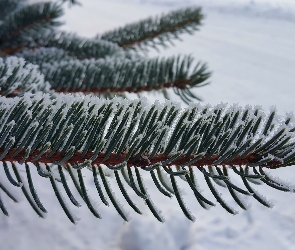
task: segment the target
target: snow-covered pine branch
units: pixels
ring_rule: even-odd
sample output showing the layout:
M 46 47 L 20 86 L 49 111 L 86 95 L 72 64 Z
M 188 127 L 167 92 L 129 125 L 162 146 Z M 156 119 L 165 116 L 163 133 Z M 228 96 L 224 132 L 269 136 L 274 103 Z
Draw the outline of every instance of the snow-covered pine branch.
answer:
M 149 171 L 155 180 L 161 179 L 158 169 L 164 170 L 171 178 L 173 192 L 188 219 L 193 219 L 184 205 L 174 176 L 181 175 L 193 191 L 201 205 L 215 205 L 199 192 L 194 182 L 194 176 L 204 175 L 209 188 L 219 203 L 229 212 L 233 214 L 237 213 L 222 200 L 210 179 L 216 179 L 224 183 L 239 206 L 246 209 L 236 192 L 246 195 L 256 194 L 247 182 L 248 178 L 261 179 L 268 185 L 281 191 L 293 191 L 293 189 L 272 179 L 264 173 L 262 167 L 271 169 L 294 164 L 295 160 L 294 137 L 295 133 L 294 124 L 290 116 L 279 120 L 274 110 L 267 115 L 257 108 L 232 106 L 227 108 L 223 105 L 211 106 L 194 105 L 182 111 L 177 104 L 167 101 L 164 105 L 157 102 L 150 106 L 146 99 L 130 101 L 120 98 L 107 100 L 92 96 L 82 96 L 60 95 L 55 98 L 48 94 L 26 94 L 22 97 L 8 98 L 0 97 L 0 160 L 5 163 L 34 164 L 41 177 L 49 177 L 39 169 L 40 164 L 45 164 L 49 173 L 52 165 L 57 165 L 70 172 L 78 170 L 80 193 L 88 207 L 92 208 L 86 195 L 81 171 L 93 170 L 96 174 L 96 167 L 102 173 L 105 168 L 115 171 L 127 171 L 131 187 L 139 197 L 146 199 L 143 181 L 140 176 L 140 171 Z M 232 168 L 245 181 L 247 191 L 230 182 L 228 172 Z M 147 205 L 158 220 L 162 220 L 151 200 Z M 6 167 L 6 174 L 12 185 L 16 183 L 10 172 L 10 167 Z M 264 205 L 271 206 L 266 202 L 262 202 L 260 195 L 253 196 Z M 117 172 L 117 182 L 121 189 L 123 184 Z M 165 187 L 158 183 L 157 188 L 162 194 Z M 66 179 L 61 176 L 65 188 L 67 189 Z M 254 174 L 243 173 L 253 168 Z M 129 205 L 132 201 L 124 195 Z M 123 219 L 127 220 L 127 216 L 122 212 Z M 137 189 L 136 181 L 142 188 Z M 207 166 L 216 170 L 211 172 Z M 70 219 L 69 212 L 64 210 Z M 98 182 L 95 176 L 94 183 Z

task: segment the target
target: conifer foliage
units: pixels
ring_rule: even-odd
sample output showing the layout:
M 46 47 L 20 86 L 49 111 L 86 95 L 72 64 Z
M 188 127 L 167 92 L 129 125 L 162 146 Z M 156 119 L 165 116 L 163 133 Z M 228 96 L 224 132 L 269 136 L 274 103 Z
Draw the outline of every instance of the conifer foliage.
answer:
M 143 20 L 88 39 L 55 29 L 60 25 L 59 18 L 63 13 L 64 3 L 77 4 L 74 0 L 28 4 L 24 1 L 6 0 L 0 3 L 0 161 L 8 181 L 0 184 L 0 188 L 12 201 L 19 202 L 8 183 L 21 190 L 35 212 L 42 218 L 47 211 L 35 188 L 35 178 L 31 173 L 36 170 L 43 182 L 49 181 L 62 208 L 71 222 L 76 223 L 75 217 L 70 211 L 69 204 L 79 207 L 83 201 L 95 217 L 102 218 L 88 195 L 83 173 L 89 171 L 101 202 L 107 206 L 111 203 L 125 222 L 129 219 L 125 210 L 114 195 L 109 180 L 111 171 L 119 188 L 126 203 L 137 213 L 141 214 L 140 208 L 129 194 L 134 193 L 143 200 L 158 221 L 165 220 L 151 199 L 144 184 L 146 178 L 151 178 L 158 191 L 167 198 L 175 196 L 184 215 L 191 220 L 195 219 L 186 206 L 179 187 L 181 181 L 190 188 L 200 206 L 207 209 L 218 203 L 231 214 L 238 213 L 221 198 L 218 186 L 226 188 L 239 208 L 247 210 L 247 205 L 242 196 L 251 196 L 267 208 L 272 205 L 252 187 L 264 183 L 272 188 L 286 192 L 294 192 L 291 186 L 271 177 L 265 170 L 289 166 L 295 162 L 295 128 L 293 115 L 277 116 L 275 108 L 266 113 L 259 107 L 245 107 L 220 105 L 212 106 L 199 104 L 196 89 L 207 84 L 210 73 L 203 62 L 197 62 L 190 56 L 178 56 L 167 58 L 147 58 L 141 51 L 167 45 L 183 33 L 193 33 L 200 28 L 203 15 L 200 8 L 193 7 L 179 10 L 160 16 Z M 167 100 L 163 103 L 149 104 L 146 98 L 127 100 L 128 93 L 141 93 L 147 91 L 160 91 L 167 98 L 171 89 L 189 106 L 182 110 L 178 104 Z M 198 183 L 197 178 L 203 178 L 212 194 L 211 197 L 204 197 Z M 5 206 L 5 197 L 0 196 L 0 208 L 5 215 L 9 215 L 9 208 Z M 242 179 L 243 187 L 238 186 L 229 177 L 234 174 Z

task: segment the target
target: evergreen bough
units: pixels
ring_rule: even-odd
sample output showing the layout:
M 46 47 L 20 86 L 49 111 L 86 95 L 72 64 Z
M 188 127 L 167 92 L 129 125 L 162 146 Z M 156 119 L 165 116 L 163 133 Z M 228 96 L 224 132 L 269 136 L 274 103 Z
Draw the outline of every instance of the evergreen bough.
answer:
M 199 99 L 194 93 L 196 88 L 206 85 L 210 76 L 206 64 L 201 62 L 195 63 L 191 56 L 181 56 L 149 59 L 143 56 L 142 50 L 164 46 L 183 33 L 192 33 L 199 29 L 203 16 L 200 8 L 181 9 L 159 17 L 146 19 L 88 39 L 55 29 L 61 23 L 57 20 L 63 13 L 63 3 L 78 4 L 75 0 L 40 3 L 28 5 L 25 1 L 7 0 L 0 1 L 0 160 L 7 178 L 12 185 L 20 188 L 35 212 L 42 218 L 47 211 L 35 189 L 31 172 L 36 170 L 40 177 L 48 179 L 61 206 L 72 223 L 76 221 L 63 197 L 65 192 L 72 204 L 79 207 L 80 203 L 73 194 L 71 182 L 94 216 L 100 219 L 100 214 L 91 202 L 83 176 L 84 171 L 91 171 L 98 196 L 105 205 L 112 204 L 123 219 L 128 222 L 127 214 L 114 195 L 109 182 L 106 170 L 112 171 L 123 197 L 134 211 L 141 214 L 140 209 L 131 198 L 129 194 L 133 192 L 145 201 L 154 216 L 160 221 L 164 220 L 147 192 L 142 173 L 148 172 L 159 192 L 168 197 L 175 196 L 187 219 L 194 220 L 180 192 L 178 182 L 183 181 L 189 186 L 201 206 L 206 209 L 216 204 L 211 200 L 216 200 L 225 210 L 232 214 L 237 213 L 221 197 L 216 185 L 227 188 L 240 209 L 248 209 L 241 195 L 251 196 L 266 207 L 271 207 L 270 203 L 251 186 L 263 183 L 273 188 L 286 192 L 294 192 L 293 188 L 270 176 L 264 170 L 289 166 L 295 163 L 295 128 L 293 114 L 287 114 L 284 118 L 277 116 L 275 108 L 266 114 L 258 107 L 245 107 L 220 105 L 212 106 L 198 104 Z M 163 104 L 157 101 L 152 105 L 144 98 L 128 101 L 128 93 L 140 93 L 146 91 L 161 91 L 167 99 L 169 89 L 173 89 L 175 94 L 188 104 L 188 108 L 182 109 L 177 104 L 167 100 Z M 196 177 L 204 178 L 214 198 L 207 198 L 201 193 Z M 17 198 L 4 183 L 0 183 L 0 189 L 17 203 Z M 232 172 L 242 179 L 244 187 L 237 186 L 229 179 Z M 5 215 L 10 214 L 0 197 L 0 208 Z M 20 169 L 26 173 L 25 177 L 18 173 Z M 58 181 L 63 188 L 61 192 Z

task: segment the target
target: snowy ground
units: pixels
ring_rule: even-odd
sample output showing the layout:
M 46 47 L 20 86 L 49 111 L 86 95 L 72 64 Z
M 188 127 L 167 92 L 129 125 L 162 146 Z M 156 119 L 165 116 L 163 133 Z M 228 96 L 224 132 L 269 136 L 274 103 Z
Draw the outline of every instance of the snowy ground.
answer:
M 10 210 L 11 216 L 7 218 L 0 214 L 0 250 L 29 249 L 122 249 L 126 250 L 149 249 L 195 250 L 210 249 L 295 249 L 295 195 L 281 192 L 263 186 L 258 189 L 276 204 L 273 209 L 266 209 L 252 199 L 252 208 L 246 212 L 241 211 L 238 215 L 232 216 L 218 206 L 207 211 L 200 208 L 189 189 L 184 199 L 197 220 L 193 223 L 186 219 L 175 201 L 159 196 L 148 178 L 147 183 L 151 196 L 167 220 L 164 224 L 157 222 L 141 201 L 133 196 L 146 215 L 141 216 L 131 213 L 132 220 L 125 224 L 113 208 L 107 208 L 102 205 L 97 206 L 103 217 L 102 220 L 95 219 L 85 206 L 74 212 L 81 218 L 77 226 L 72 225 L 64 214 L 52 192 L 49 181 L 36 183 L 36 188 L 49 213 L 45 220 L 39 219 L 25 200 L 18 206 L 7 200 L 6 205 Z M 206 19 L 200 31 L 192 36 L 186 35 L 182 36 L 184 42 L 175 42 L 175 46 L 161 51 L 160 56 L 176 54 L 193 54 L 196 59 L 206 61 L 213 72 L 210 85 L 199 89 L 198 93 L 207 102 L 213 104 L 223 102 L 255 105 L 260 104 L 266 109 L 275 104 L 281 114 L 294 110 L 295 104 L 295 69 L 295 49 L 294 45 L 295 35 L 295 5 L 293 1 L 266 0 L 254 1 L 235 1 L 210 1 L 203 3 Z M 178 6 L 204 2 L 191 0 L 181 4 L 177 1 L 132 0 L 128 1 L 87 0 L 83 2 L 83 7 L 75 7 L 68 10 L 65 18 L 66 24 L 63 29 L 77 32 L 82 35 L 90 37 L 96 34 L 145 17 L 165 12 Z M 272 173 L 295 183 L 295 171 L 290 167 L 282 170 L 276 170 Z M 223 198 L 238 210 L 227 191 L 223 190 Z M 92 181 L 88 181 L 89 191 L 95 197 Z M 151 51 L 150 56 L 156 56 L 157 52 Z M 120 192 L 114 188 L 118 197 Z M 201 185 L 206 189 L 200 177 Z M 213 199 L 207 190 L 206 194 Z M 149 99 L 161 98 L 157 96 Z

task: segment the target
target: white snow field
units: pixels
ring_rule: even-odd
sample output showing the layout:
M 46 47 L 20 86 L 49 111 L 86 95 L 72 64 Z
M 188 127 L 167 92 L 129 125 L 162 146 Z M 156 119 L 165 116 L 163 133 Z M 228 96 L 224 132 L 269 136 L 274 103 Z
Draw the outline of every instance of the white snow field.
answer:
M 81 220 L 75 226 L 68 220 L 54 195 L 49 181 L 35 175 L 35 185 L 41 200 L 49 212 L 46 219 L 40 219 L 30 207 L 25 199 L 18 205 L 7 199 L 3 199 L 10 212 L 9 219 L 0 213 L 0 250 L 17 250 L 21 249 L 34 250 L 58 249 L 69 250 L 106 250 L 110 249 L 119 250 L 184 250 L 231 249 L 248 250 L 252 249 L 287 250 L 295 249 L 295 194 L 281 192 L 265 186 L 256 187 L 276 205 L 271 209 L 265 208 L 250 196 L 247 201 L 252 203 L 252 207 L 247 211 L 241 211 L 230 196 L 226 189 L 219 188 L 223 198 L 240 213 L 234 216 L 227 213 L 219 204 L 208 211 L 201 208 L 190 190 L 185 185 L 181 186 L 186 194 L 182 197 L 196 218 L 194 223 L 186 219 L 174 198 L 170 200 L 159 193 L 154 186 L 150 178 L 146 175 L 146 183 L 151 197 L 166 219 L 166 223 L 159 223 L 141 200 L 135 194 L 131 195 L 144 213 L 143 217 L 134 213 L 121 198 L 120 191 L 116 188 L 115 181 L 111 182 L 116 195 L 130 212 L 131 221 L 125 224 L 113 207 L 106 207 L 100 202 L 91 179 L 86 177 L 88 189 L 102 216 L 103 220 L 95 219 L 84 203 L 82 208 L 73 210 Z M 151 49 L 149 56 L 166 56 L 178 54 L 192 54 L 198 60 L 208 62 L 209 67 L 213 72 L 211 84 L 194 92 L 204 99 L 204 103 L 216 104 L 220 102 L 256 105 L 262 105 L 265 110 L 274 104 L 282 115 L 295 109 L 295 4 L 293 0 L 253 1 L 204 1 L 140 0 L 120 1 L 110 0 L 80 0 L 84 6 L 69 8 L 64 18 L 66 25 L 62 28 L 89 37 L 102 32 L 148 16 L 162 13 L 178 7 L 196 4 L 203 4 L 206 18 L 199 32 L 192 35 L 182 35 L 183 42 L 175 41 L 175 47 L 161 49 L 159 54 Z M 292 167 L 272 171 L 272 176 L 278 176 L 295 184 L 295 171 Z M 197 176 L 205 195 L 214 201 L 214 197 L 208 190 L 201 176 Z M 161 95 L 149 96 L 149 100 L 162 99 Z M 242 186 L 238 177 L 233 175 L 233 179 Z M 1 170 L 0 179 L 6 181 Z

